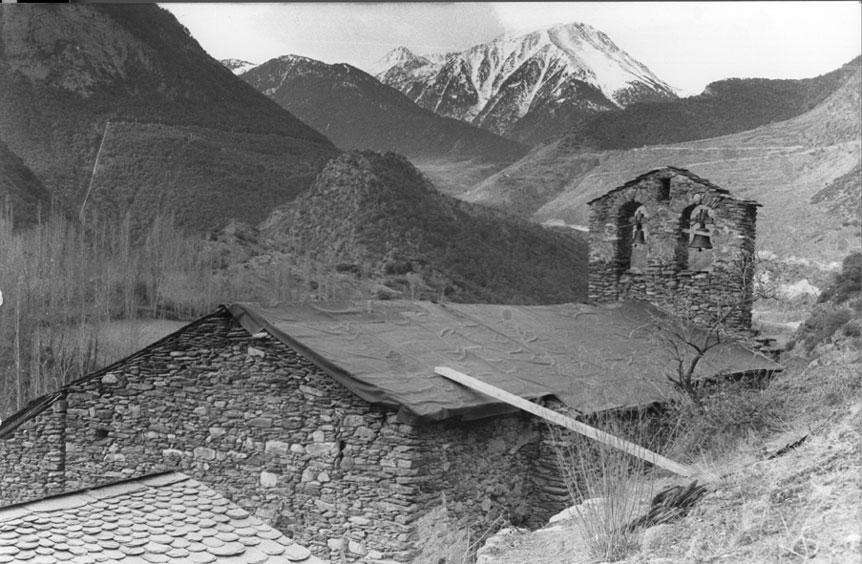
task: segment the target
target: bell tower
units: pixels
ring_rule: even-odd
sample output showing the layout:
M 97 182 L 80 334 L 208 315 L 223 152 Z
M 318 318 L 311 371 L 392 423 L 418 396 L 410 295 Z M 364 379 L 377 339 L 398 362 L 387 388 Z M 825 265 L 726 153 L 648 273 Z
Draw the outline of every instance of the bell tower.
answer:
M 590 201 L 590 227 L 589 300 L 596 303 L 645 300 L 699 323 L 707 324 L 719 319 L 733 329 L 750 330 L 753 289 L 755 227 L 758 202 L 736 199 L 726 190 L 684 169 L 667 166 L 646 173 Z

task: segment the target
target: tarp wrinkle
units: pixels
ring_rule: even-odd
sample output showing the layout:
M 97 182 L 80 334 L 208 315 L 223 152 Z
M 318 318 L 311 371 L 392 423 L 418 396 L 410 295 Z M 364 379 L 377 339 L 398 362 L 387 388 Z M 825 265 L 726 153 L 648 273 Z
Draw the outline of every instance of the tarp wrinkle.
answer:
M 664 402 L 672 392 L 665 375 L 666 357 L 647 331 L 638 330 L 661 314 L 656 308 L 640 301 L 600 307 L 586 304 L 564 304 L 548 306 L 526 306 L 390 301 L 326 305 L 290 304 L 276 308 L 234 303 L 227 308 L 251 334 L 264 330 L 308 358 L 338 382 L 366 401 L 397 410 L 399 421 L 413 423 L 459 417 L 470 420 L 513 411 L 512 407 L 434 374 L 434 367 L 447 366 L 530 400 L 553 397 L 581 413 Z M 779 364 L 737 345 L 728 345 L 708 354 L 701 377 L 715 374 L 781 370 Z

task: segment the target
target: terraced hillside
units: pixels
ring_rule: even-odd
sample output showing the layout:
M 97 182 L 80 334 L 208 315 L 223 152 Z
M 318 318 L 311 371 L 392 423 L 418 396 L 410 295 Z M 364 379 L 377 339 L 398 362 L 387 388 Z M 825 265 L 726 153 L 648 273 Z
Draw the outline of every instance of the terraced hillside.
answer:
M 587 225 L 588 201 L 646 171 L 665 165 L 685 168 L 729 190 L 738 197 L 755 199 L 763 204 L 758 216 L 758 249 L 774 253 L 785 261 L 800 261 L 825 267 L 837 262 L 860 245 L 860 217 L 850 211 L 835 214 L 836 197 L 845 202 L 855 201 L 841 194 L 859 194 L 862 190 L 859 168 L 862 146 L 862 116 L 859 111 L 862 94 L 862 68 L 858 68 L 838 90 L 817 107 L 798 117 L 737 134 L 697 141 L 620 151 L 590 151 L 558 142 L 536 150 L 524 159 L 486 180 L 464 196 L 466 200 L 505 209 L 540 222 L 560 222 L 579 225 Z

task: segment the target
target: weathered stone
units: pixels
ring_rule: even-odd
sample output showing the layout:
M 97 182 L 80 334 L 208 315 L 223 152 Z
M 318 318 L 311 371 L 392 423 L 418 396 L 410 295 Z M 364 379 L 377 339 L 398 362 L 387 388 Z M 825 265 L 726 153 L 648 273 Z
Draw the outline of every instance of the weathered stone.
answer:
M 214 450 L 210 448 L 204 447 L 197 447 L 193 449 L 193 454 L 195 458 L 207 460 L 214 460 L 216 456 Z
M 343 545 L 343 538 L 331 538 L 327 540 L 327 546 L 330 550 L 337 551 L 341 549 Z
M 290 444 L 280 441 L 271 440 L 273 441 L 266 441 L 265 446 L 265 452 L 269 454 L 280 455 L 287 455 L 291 448 Z
M 360 556 L 364 556 L 367 552 L 365 544 L 361 542 L 357 542 L 353 540 L 349 540 L 348 545 L 348 551 L 352 553 Z
M 264 487 L 275 487 L 278 482 L 278 476 L 277 474 L 265 471 L 262 471 L 260 475 L 260 484 Z
M 305 447 L 307 454 L 313 457 L 329 456 L 333 456 L 337 453 L 338 447 L 337 443 L 327 442 L 322 442 L 318 443 L 314 443 L 310 444 Z

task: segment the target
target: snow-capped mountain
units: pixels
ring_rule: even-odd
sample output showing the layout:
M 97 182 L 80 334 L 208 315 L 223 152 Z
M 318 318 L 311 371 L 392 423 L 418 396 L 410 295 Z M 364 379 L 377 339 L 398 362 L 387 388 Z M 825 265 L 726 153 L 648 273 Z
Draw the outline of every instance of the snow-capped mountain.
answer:
M 235 74 L 240 75 L 258 66 L 257 64 L 238 59 L 231 58 L 219 61 Z
M 401 91 L 420 105 L 441 115 L 457 118 L 521 140 L 536 142 L 564 131 L 568 124 L 587 114 L 621 108 L 636 102 L 677 98 L 675 89 L 658 78 L 645 66 L 620 49 L 602 32 L 586 24 L 574 23 L 536 31 L 523 35 L 505 34 L 488 43 L 432 60 L 429 56 L 416 55 L 402 47 L 391 52 L 375 66 L 377 79 Z

